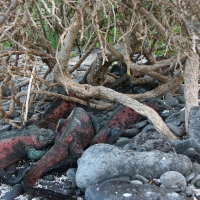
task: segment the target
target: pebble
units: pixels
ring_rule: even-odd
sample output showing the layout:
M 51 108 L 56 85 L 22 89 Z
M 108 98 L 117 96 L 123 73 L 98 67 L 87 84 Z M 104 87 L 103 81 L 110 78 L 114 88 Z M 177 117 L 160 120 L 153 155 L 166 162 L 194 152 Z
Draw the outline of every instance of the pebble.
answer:
M 150 124 L 146 125 L 142 130 L 142 132 L 146 132 L 151 131 L 153 130 L 154 132 L 155 128 L 154 125 Z
M 180 104 L 185 104 L 185 100 L 184 96 L 179 96 L 175 98 L 179 101 Z
M 160 180 L 161 184 L 162 184 L 167 188 L 172 188 L 172 186 L 177 186 L 178 188 L 185 187 L 186 185 L 186 181 L 184 176 L 180 173 L 176 171 L 168 171 L 164 173 L 160 176 Z
M 183 84 L 181 85 L 180 85 L 179 89 L 174 93 L 179 94 L 183 95 L 184 93 L 184 84 Z
M 143 184 L 148 183 L 149 183 L 149 180 L 142 176 L 143 175 L 136 174 L 135 177 L 134 175 L 132 179 L 141 181 Z
M 191 184 L 193 184 L 197 183 L 200 179 L 200 175 L 198 173 L 193 180 L 192 178 Z
M 191 173 L 185 176 L 185 178 L 187 183 L 188 183 L 195 177 L 195 173 Z
M 180 118 L 180 114 L 181 113 L 178 112 L 174 113 L 170 115 L 165 119 L 165 123 L 171 123 L 176 126 L 180 126 L 181 123 Z
M 180 112 L 180 121 L 184 123 L 185 123 L 185 110 L 184 110 Z
M 139 129 L 142 128 L 148 124 L 148 120 L 145 120 L 141 121 L 137 123 L 136 123 L 133 125 L 134 127 Z
M 16 198 L 18 196 L 24 193 L 24 192 L 23 188 L 21 184 L 17 184 L 13 186 L 11 190 L 6 193 L 2 198 L 4 200 L 12 200 Z
M 167 93 L 165 96 L 164 101 L 168 106 L 173 107 L 174 107 L 179 104 L 179 102 L 176 98 L 175 99 L 171 93 Z
M 165 118 L 171 115 L 173 113 L 171 112 L 170 111 L 165 109 L 165 110 L 161 112 L 160 116 Z
M 0 130 L 0 133 L 4 133 L 3 132 L 11 130 L 11 125 L 9 124 L 4 125 Z
M 188 186 L 190 187 L 185 187 L 185 189 L 184 193 L 185 193 L 187 197 L 192 197 L 194 193 L 193 188 L 194 187 Z
M 133 180 L 132 179 L 131 184 L 135 185 L 133 184 L 139 185 L 143 185 L 142 181 L 138 180 Z
M 157 186 L 160 186 L 161 184 L 160 179 L 153 179 L 152 182 L 153 183 Z
M 184 130 L 179 127 L 174 125 L 175 124 L 170 123 L 166 123 L 166 124 L 171 131 L 180 137 L 184 136 L 185 134 L 185 130 Z
M 140 129 L 135 127 L 136 128 L 127 129 L 122 132 L 122 136 L 125 137 L 131 138 L 137 135 L 140 131 Z

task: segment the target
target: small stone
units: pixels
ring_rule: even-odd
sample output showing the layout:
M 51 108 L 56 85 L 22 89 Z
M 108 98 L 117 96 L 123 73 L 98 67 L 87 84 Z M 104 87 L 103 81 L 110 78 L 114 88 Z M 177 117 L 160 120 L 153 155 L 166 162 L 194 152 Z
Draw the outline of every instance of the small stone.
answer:
M 194 178 L 193 180 L 192 178 L 191 184 L 193 184 L 197 183 L 200 179 L 200 175 L 198 173 Z
M 139 185 L 143 185 L 142 181 L 138 180 L 133 180 L 132 179 L 131 184 L 135 185 L 133 184 Z
M 52 175 L 47 175 L 43 177 L 44 180 L 53 181 L 54 180 L 54 176 Z
M 11 125 L 10 124 L 6 124 L 8 125 L 5 125 L 0 129 L 0 133 L 4 133 L 2 132 L 9 131 L 11 129 Z
M 172 114 L 169 110 L 166 110 L 162 111 L 161 115 L 160 113 L 161 117 L 163 117 L 165 118 Z
M 178 94 L 182 94 L 183 96 L 184 92 L 184 84 L 182 84 L 183 85 L 180 85 L 179 89 L 174 93 Z
M 126 150 L 132 150 L 132 149 L 129 144 L 125 144 L 127 145 L 124 145 L 123 149 Z
M 142 130 L 142 132 L 146 132 L 150 131 L 155 130 L 155 129 L 154 125 L 150 124 L 146 125 Z
M 171 123 L 175 125 L 176 126 L 180 126 L 181 123 L 180 118 L 180 113 L 176 112 L 177 113 L 174 113 L 166 118 L 165 121 L 165 123 Z
M 184 96 L 179 96 L 175 98 L 179 101 L 180 104 L 185 104 L 185 100 Z
M 137 135 L 140 131 L 138 128 L 134 127 L 134 128 L 124 130 L 122 134 L 123 137 L 126 137 L 131 138 Z
M 156 186 L 160 186 L 161 184 L 160 180 L 158 179 L 153 179 L 152 181 Z
M 116 142 L 115 144 L 114 142 L 114 145 L 122 148 L 126 145 L 132 140 L 126 137 L 120 137 Z
M 166 123 L 166 124 L 170 130 L 176 134 L 177 135 L 181 137 L 184 135 L 185 135 L 185 130 L 184 130 L 179 127 L 174 125 L 175 124 L 170 123 Z
M 176 185 L 173 185 L 167 188 L 175 192 L 180 192 L 181 190 L 179 189 L 181 188 Z
M 144 120 L 142 121 L 135 124 L 134 123 L 134 127 L 139 129 L 142 128 L 147 125 L 148 121 L 149 120 Z
M 75 179 L 76 171 L 78 169 L 74 168 L 69 168 L 71 169 L 68 169 L 66 173 L 67 177 L 71 180 L 71 179 Z
M 192 187 L 190 186 L 186 187 L 185 188 L 185 193 L 187 197 L 192 197 L 194 192 Z
M 13 186 L 12 189 L 3 196 L 2 199 L 8 200 L 12 200 L 19 196 L 19 195 L 23 194 L 24 190 L 23 192 L 23 188 L 21 184 L 17 184 Z
M 160 180 L 161 184 L 163 184 L 166 188 L 170 188 L 172 186 L 176 186 L 180 188 L 181 187 L 185 187 L 186 185 L 186 181 L 184 176 L 180 173 L 176 171 L 168 171 L 161 175 Z
M 132 179 L 141 181 L 143 184 L 148 183 L 149 183 L 149 180 L 143 177 L 142 175 L 136 174 Z
M 200 164 L 196 162 L 191 163 L 193 164 L 192 168 L 192 172 L 194 172 L 196 174 L 200 174 Z
M 165 96 L 164 102 L 171 107 L 174 107 L 179 104 L 179 101 L 173 97 L 174 96 L 170 93 L 167 93 Z
M 185 178 L 187 183 L 188 183 L 195 177 L 195 173 L 191 173 L 185 176 Z
M 185 123 L 185 110 L 184 110 L 180 112 L 180 121 L 184 123 Z

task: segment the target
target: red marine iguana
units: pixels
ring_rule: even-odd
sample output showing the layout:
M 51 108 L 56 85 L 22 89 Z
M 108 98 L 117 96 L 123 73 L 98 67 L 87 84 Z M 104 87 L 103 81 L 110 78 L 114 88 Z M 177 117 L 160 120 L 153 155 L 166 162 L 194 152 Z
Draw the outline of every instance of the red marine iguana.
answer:
M 27 171 L 24 177 L 23 182 L 24 188 L 27 193 L 32 195 L 35 191 L 37 193 L 41 190 L 32 188 L 38 179 L 46 172 L 52 169 L 57 168 L 64 165 L 68 165 L 72 162 L 76 162 L 78 158 L 82 155 L 84 149 L 88 147 L 91 141 L 94 136 L 94 130 L 90 119 L 86 111 L 79 107 L 75 107 L 68 118 L 65 121 L 61 130 L 61 135 L 59 139 L 58 139 L 50 150 L 32 167 Z M 53 196 L 54 191 L 49 191 L 50 195 Z M 58 193 L 54 196 L 62 198 Z
M 45 148 L 45 147 L 53 142 L 55 138 L 53 131 L 41 128 L 40 130 L 37 126 L 33 125 L 34 126 L 30 126 L 27 130 L 19 130 L 8 132 L 1 133 L 0 138 L 0 178 L 4 183 L 13 184 L 18 183 L 23 176 L 22 174 L 21 177 L 14 179 L 8 176 L 3 170 L 4 169 L 11 164 L 23 159 L 27 158 L 27 153 L 28 155 L 29 148 L 33 148 L 37 150 Z

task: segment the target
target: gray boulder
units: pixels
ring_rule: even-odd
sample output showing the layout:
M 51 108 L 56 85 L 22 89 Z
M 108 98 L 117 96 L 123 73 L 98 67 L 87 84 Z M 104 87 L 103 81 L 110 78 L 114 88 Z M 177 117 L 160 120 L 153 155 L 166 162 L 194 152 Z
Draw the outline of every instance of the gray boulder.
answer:
M 146 184 L 144 185 L 124 183 L 114 182 L 116 183 L 105 183 L 107 182 L 95 185 L 88 187 L 85 193 L 85 196 L 86 200 L 95 200 L 99 199 L 106 200 L 129 200 L 127 199 L 134 200 L 183 200 L 184 198 L 180 196 L 180 195 L 165 188 L 161 188 L 151 185 Z
M 151 180 L 154 178 L 159 178 L 164 172 L 169 171 L 177 171 L 184 175 L 188 174 L 192 168 L 192 164 L 189 158 L 183 155 L 166 153 L 157 150 L 148 152 L 138 152 L 129 150 L 125 150 L 118 147 L 107 144 L 96 144 L 87 149 L 83 154 L 78 163 L 78 167 L 76 175 L 76 181 L 77 185 L 80 189 L 84 191 L 88 187 L 97 183 L 100 183 L 110 178 L 126 176 L 132 177 L 137 174 L 139 174 L 148 179 Z

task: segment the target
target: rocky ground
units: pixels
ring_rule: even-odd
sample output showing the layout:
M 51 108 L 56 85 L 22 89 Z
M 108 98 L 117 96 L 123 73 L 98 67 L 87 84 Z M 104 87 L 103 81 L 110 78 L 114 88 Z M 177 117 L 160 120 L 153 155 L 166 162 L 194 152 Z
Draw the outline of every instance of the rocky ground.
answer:
M 97 144 L 90 147 L 86 150 L 78 161 L 76 165 L 61 168 L 61 169 L 52 171 L 44 175 L 37 183 L 34 187 L 39 188 L 44 188 L 51 191 L 65 195 L 69 195 L 79 200 L 83 199 L 90 200 L 98 199 L 111 200 L 135 200 L 142 199 L 146 200 L 153 199 L 167 200 L 196 199 L 200 199 L 200 139 L 199 135 L 200 125 L 199 121 L 200 113 L 200 107 L 194 107 L 190 114 L 188 135 L 185 137 L 184 120 L 184 85 L 181 85 L 178 91 L 174 94 L 169 93 L 156 99 L 163 103 L 164 107 L 159 113 L 170 129 L 182 139 L 178 140 L 168 140 L 158 133 L 150 121 L 144 118 L 130 125 L 130 127 L 122 132 L 121 135 L 114 144 Z M 21 183 L 10 186 L 2 183 L 0 186 L 0 199 L 10 200 L 14 199 L 18 200 L 33 199 L 50 199 L 49 195 L 38 198 L 33 198 L 24 193 Z M 83 107 L 93 119 L 96 119 L 100 128 L 104 126 L 112 114 L 120 106 L 117 102 L 112 109 L 106 112 L 99 112 L 87 107 Z M 117 90 L 136 93 L 142 93 L 149 90 L 148 86 L 134 85 L 128 82 Z M 29 116 L 36 114 L 45 112 L 52 103 L 38 102 L 38 106 L 33 108 L 29 112 Z M 7 172 L 15 174 L 19 168 L 28 163 L 29 165 L 34 164 L 29 160 L 17 162 L 19 163 L 6 169 Z M 6 123 L 2 119 L 0 132 L 13 130 L 12 126 Z M 10 117 L 15 121 L 21 121 L 19 109 Z M 83 72 L 79 72 L 73 74 L 77 81 L 83 76 Z M 8 111 L 9 105 L 9 101 L 3 101 L 3 108 Z M 64 92 L 61 88 L 55 88 L 56 91 Z M 4 91 L 4 95 L 9 95 L 9 91 Z M 83 66 L 82 71 L 87 65 L 87 61 Z M 41 66 L 41 74 L 44 67 L 46 66 Z M 19 81 L 16 76 L 16 82 Z M 55 197 L 53 199 L 60 199 Z

